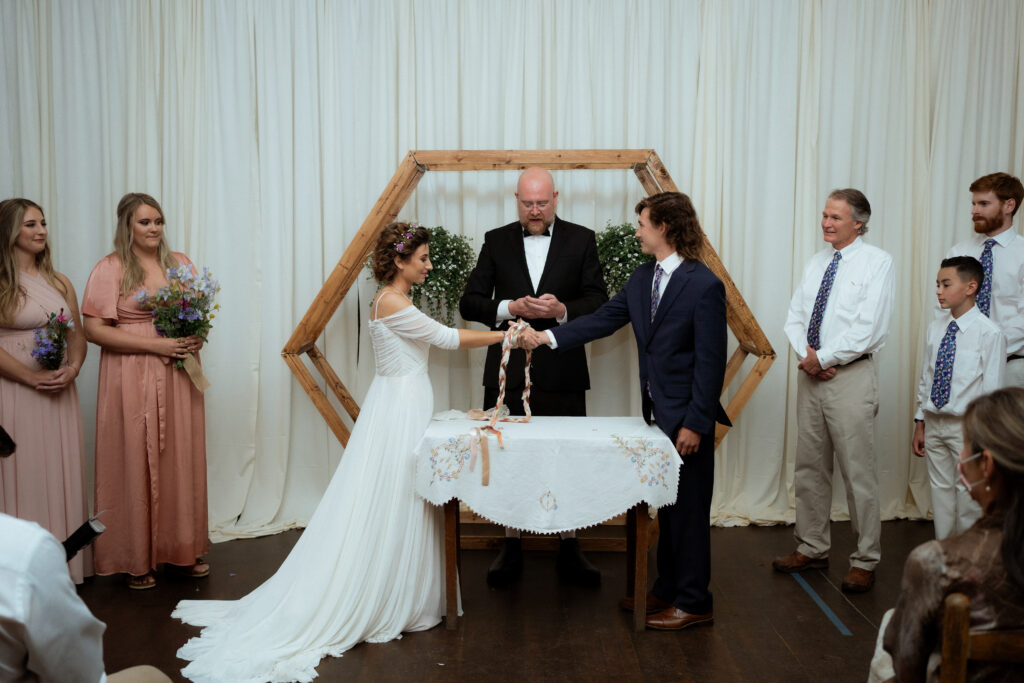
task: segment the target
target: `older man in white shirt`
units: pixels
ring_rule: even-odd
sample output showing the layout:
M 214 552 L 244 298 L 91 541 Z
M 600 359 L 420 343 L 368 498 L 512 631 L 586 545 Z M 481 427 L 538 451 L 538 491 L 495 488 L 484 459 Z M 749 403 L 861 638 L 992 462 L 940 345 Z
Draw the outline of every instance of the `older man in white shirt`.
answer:
M 971 237 L 958 243 L 946 253 L 946 258 L 965 255 L 974 257 L 982 263 L 985 279 L 976 301 L 978 309 L 1001 327 L 1007 339 L 1006 386 L 1024 387 L 1024 238 L 1018 234 L 1013 225 L 1013 219 L 1024 197 L 1024 186 L 1019 179 L 1006 173 L 997 172 L 980 177 L 971 184 L 969 189 L 972 194 L 972 219 L 975 232 Z M 936 315 L 944 315 L 940 308 Z
M 774 570 L 787 573 L 827 567 L 830 544 L 829 524 L 832 494 L 833 453 L 846 482 L 847 498 L 857 546 L 850 558 L 850 568 L 841 585 L 845 592 L 866 592 L 874 585 L 874 570 L 880 559 L 880 513 L 874 443 L 874 422 L 878 407 L 877 374 L 873 355 L 882 348 L 888 335 L 894 292 L 893 261 L 888 253 L 863 241 L 871 211 L 867 198 L 857 189 L 844 189 L 831 192 L 822 215 L 823 239 L 830 245 L 814 255 L 805 267 L 801 281 L 792 298 L 784 330 L 800 361 L 798 383 L 798 437 L 795 474 L 797 550 L 772 562 Z

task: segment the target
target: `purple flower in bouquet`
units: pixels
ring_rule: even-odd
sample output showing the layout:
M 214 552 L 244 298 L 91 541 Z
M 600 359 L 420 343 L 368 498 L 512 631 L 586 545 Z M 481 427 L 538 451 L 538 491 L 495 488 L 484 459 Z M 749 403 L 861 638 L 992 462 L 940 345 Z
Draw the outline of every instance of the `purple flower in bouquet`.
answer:
M 151 296 L 140 288 L 135 297 L 142 308 L 151 311 L 156 329 L 163 337 L 178 338 L 196 335 L 206 341 L 215 316 L 214 311 L 219 309 L 219 305 L 214 303 L 214 297 L 220 288 L 219 283 L 213 279 L 207 268 L 203 268 L 202 275 L 196 275 L 188 265 L 183 264 L 167 271 L 168 284 Z M 180 369 L 184 365 L 180 359 L 175 365 Z
M 74 323 L 64 313 L 63 307 L 59 313 L 50 313 L 47 323 L 42 327 L 36 329 L 34 337 L 35 345 L 31 353 L 33 357 L 41 367 L 47 370 L 55 370 L 61 367 L 64 360 L 67 347 L 66 339 L 68 332 L 74 328 Z

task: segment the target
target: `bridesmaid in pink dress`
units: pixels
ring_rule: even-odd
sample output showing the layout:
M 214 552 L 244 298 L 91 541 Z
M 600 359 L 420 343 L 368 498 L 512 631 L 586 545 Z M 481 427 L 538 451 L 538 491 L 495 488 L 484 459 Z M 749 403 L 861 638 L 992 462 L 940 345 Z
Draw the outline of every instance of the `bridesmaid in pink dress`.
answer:
M 48 241 L 46 221 L 41 207 L 25 198 L 0 201 L 0 422 L 17 444 L 17 456 L 0 460 L 0 512 L 38 523 L 62 541 L 87 519 L 81 414 L 75 379 L 85 358 L 87 346 L 79 317 L 76 294 L 68 278 L 53 269 Z M 75 325 L 68 335 L 64 363 L 58 370 L 44 370 L 31 355 L 35 345 L 35 329 L 46 325 L 50 314 L 63 311 Z M 91 550 L 85 549 L 68 564 L 72 578 L 77 584 L 92 573 Z
M 157 564 L 168 563 L 193 578 L 209 575 L 210 567 L 199 557 L 209 550 L 208 529 L 204 401 L 184 371 L 175 369 L 173 361 L 198 352 L 202 345 L 201 337 L 169 338 L 158 335 L 149 311 L 141 309 L 134 296 L 140 287 L 151 293 L 167 284 L 167 269 L 192 262 L 182 253 L 171 253 L 164 237 L 164 213 L 156 200 L 146 194 L 130 193 L 118 202 L 114 251 L 94 267 L 84 291 L 82 310 L 88 340 L 102 347 L 97 402 L 95 509 L 108 511 L 103 520 L 108 530 L 95 542 L 95 569 L 97 574 L 127 573 L 130 588 L 141 589 L 155 587 Z

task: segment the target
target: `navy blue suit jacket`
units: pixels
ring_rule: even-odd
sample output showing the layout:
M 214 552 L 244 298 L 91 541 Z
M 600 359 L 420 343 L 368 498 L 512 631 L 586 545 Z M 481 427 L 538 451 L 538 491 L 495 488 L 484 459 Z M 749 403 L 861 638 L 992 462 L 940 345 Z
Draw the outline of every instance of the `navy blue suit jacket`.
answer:
M 719 400 L 724 380 L 727 344 L 725 286 L 703 263 L 686 259 L 672 274 L 653 321 L 649 317 L 655 265 L 653 261 L 638 267 L 622 291 L 593 313 L 552 329 L 559 349 L 572 348 L 611 334 L 627 323 L 631 323 L 636 339 L 645 419 L 650 423 L 651 401 L 644 388 L 649 384 L 653 402 L 653 412 L 658 425 L 673 441 L 682 426 L 702 435 L 713 435 L 716 422 L 731 425 Z

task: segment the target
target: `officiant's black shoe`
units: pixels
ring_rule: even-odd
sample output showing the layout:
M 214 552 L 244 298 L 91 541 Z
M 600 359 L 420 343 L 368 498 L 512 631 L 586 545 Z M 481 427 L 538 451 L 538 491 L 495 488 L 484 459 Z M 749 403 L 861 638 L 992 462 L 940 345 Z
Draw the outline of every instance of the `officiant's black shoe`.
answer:
M 505 537 L 501 551 L 498 556 L 491 565 L 487 574 L 487 584 L 492 587 L 499 588 L 505 587 L 518 580 L 521 575 L 523 566 L 521 538 Z
M 601 585 L 601 573 L 595 566 L 590 563 L 582 553 L 577 538 L 572 538 L 561 539 L 556 566 L 560 578 L 567 583 L 580 586 L 593 588 Z

